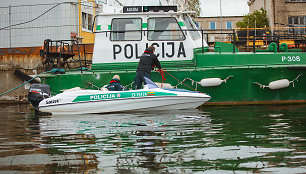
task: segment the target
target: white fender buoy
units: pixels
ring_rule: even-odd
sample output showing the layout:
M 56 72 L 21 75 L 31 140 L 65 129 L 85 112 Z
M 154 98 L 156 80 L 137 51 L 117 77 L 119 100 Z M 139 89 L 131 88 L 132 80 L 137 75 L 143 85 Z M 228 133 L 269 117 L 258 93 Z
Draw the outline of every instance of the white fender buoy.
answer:
M 154 82 L 159 88 L 166 89 L 172 89 L 173 87 L 171 84 L 167 83 Z
M 229 76 L 223 80 L 219 78 L 208 78 L 202 79 L 200 80 L 202 81 L 198 82 L 190 78 L 186 78 L 175 86 L 171 88 L 176 88 L 179 86 L 177 85 L 182 85 L 184 81 L 190 80 L 192 83 L 192 85 L 196 84 L 196 86 L 195 90 L 197 90 L 197 85 L 199 84 L 203 87 L 212 87 L 221 85 L 224 81 L 225 84 L 229 78 L 233 78 L 233 76 Z
M 289 86 L 290 85 L 290 81 L 287 79 L 280 79 L 282 80 L 278 80 L 270 82 L 268 86 L 270 90 L 271 89 L 273 90 L 278 89 L 285 88 Z
M 295 87 L 294 82 L 297 81 L 300 76 L 302 76 L 302 74 L 299 74 L 296 78 L 291 81 L 290 81 L 287 79 L 282 79 L 270 82 L 268 86 L 261 84 L 258 82 L 253 82 L 253 84 L 255 84 L 259 86 L 259 87 L 263 89 L 268 87 L 268 88 L 272 90 L 286 88 L 287 86 L 288 88 L 291 83 L 294 84 L 291 86 Z
M 199 83 L 201 86 L 205 87 L 209 87 L 218 86 L 222 84 L 222 82 L 223 82 L 225 81 L 219 78 L 204 78 L 206 79 L 202 79 Z

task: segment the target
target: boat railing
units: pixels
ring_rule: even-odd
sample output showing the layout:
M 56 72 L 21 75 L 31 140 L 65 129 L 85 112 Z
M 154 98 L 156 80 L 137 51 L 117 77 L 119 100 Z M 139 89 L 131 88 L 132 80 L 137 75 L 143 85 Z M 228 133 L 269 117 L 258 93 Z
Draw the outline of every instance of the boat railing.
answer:
M 274 53 L 275 52 L 300 52 L 305 52 L 306 50 L 306 37 L 304 36 L 289 36 L 278 35 L 274 36 L 253 36 L 252 41 L 252 50 L 254 53 L 257 52 L 269 51 L 269 49 L 268 50 L 258 49 L 259 50 L 256 49 L 257 47 L 268 48 L 270 47 L 268 46 L 273 46 L 274 42 L 276 45 Z M 288 44 L 285 42 L 289 42 Z M 267 44 L 270 43 L 269 45 Z
M 267 49 L 270 45 L 276 43 L 277 47 L 276 51 L 281 51 L 282 53 L 282 47 L 287 47 L 288 45 L 288 50 L 291 51 L 305 51 L 305 32 L 301 31 L 305 31 L 306 27 L 278 27 L 276 28 L 241 28 L 236 30 L 237 36 L 237 42 L 239 46 L 240 44 L 240 50 L 241 48 L 247 51 L 251 51 L 255 52 L 263 50 L 263 51 Z M 301 32 L 296 32 L 296 31 L 300 31 Z
M 90 45 L 86 44 L 79 43 L 75 40 L 57 40 L 45 39 L 44 43 L 40 52 L 41 57 L 44 58 L 43 64 L 44 64 L 46 70 L 50 70 L 56 68 L 60 69 L 64 68 L 65 64 L 70 70 L 70 65 L 74 63 L 80 64 L 76 66 L 78 66 L 83 72 L 84 67 L 90 66 L 88 65 L 92 63 L 88 57 L 89 54 L 93 54 L 92 52 L 88 52 L 86 48 Z M 78 57 L 75 59 L 73 58 Z

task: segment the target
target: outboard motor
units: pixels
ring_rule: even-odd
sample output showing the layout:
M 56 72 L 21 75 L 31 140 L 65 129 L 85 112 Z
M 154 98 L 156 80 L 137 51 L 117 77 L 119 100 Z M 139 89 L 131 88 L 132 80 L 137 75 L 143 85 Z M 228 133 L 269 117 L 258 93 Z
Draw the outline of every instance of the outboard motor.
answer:
M 51 93 L 49 85 L 43 84 L 32 84 L 32 85 L 29 90 L 28 97 L 28 99 L 33 106 L 36 114 L 39 114 L 40 112 L 38 107 L 40 102 L 46 98 L 49 98 Z

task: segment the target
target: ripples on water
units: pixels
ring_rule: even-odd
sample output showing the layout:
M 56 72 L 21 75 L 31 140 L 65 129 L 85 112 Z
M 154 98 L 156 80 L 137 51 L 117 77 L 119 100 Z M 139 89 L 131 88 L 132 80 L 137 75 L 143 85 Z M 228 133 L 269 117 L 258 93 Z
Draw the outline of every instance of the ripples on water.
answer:
M 146 112 L 108 114 L 41 116 L 37 118 L 27 105 L 13 105 L 11 106 L 1 106 L 0 117 L 0 173 L 110 173 L 223 173 L 306 173 L 306 157 L 305 142 L 306 130 L 305 126 L 306 118 L 306 105 L 284 106 L 242 107 L 206 107 L 202 109 L 150 113 Z

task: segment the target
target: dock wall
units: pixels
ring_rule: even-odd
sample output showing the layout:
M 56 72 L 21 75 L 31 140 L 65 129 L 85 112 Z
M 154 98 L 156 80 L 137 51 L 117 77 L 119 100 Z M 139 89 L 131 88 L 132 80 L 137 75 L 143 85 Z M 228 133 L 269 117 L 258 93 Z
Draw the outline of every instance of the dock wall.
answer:
M 21 48 L 0 48 L 0 71 L 8 71 L 16 69 L 32 70 L 36 70 L 43 69 L 42 63 L 42 59 L 39 54 L 40 48 L 41 47 L 23 47 Z
M 18 69 L 25 73 L 29 75 L 36 75 L 44 71 L 43 60 L 40 55 L 40 47 L 22 47 L 18 48 L 0 48 L 0 94 L 7 91 L 12 89 L 24 83 L 24 81 L 18 78 L 14 74 L 14 70 Z M 0 103 L 16 103 L 16 102 L 20 103 L 27 102 L 27 98 L 28 90 L 23 86 L 9 93 L 0 96 Z M 93 48 L 93 44 L 88 44 L 90 45 L 86 45 L 86 52 L 92 52 Z M 84 50 L 80 50 L 81 57 L 84 57 Z M 93 55 L 87 55 L 87 59 L 91 60 Z M 75 64 L 78 65 L 80 64 Z

